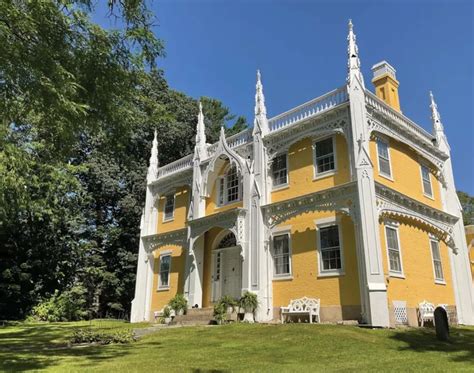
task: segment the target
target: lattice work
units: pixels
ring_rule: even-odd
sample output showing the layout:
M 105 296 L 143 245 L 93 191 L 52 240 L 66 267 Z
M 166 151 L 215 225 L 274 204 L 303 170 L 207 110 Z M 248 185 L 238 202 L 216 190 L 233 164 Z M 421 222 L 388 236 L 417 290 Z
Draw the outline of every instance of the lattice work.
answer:
M 394 313 L 395 319 L 395 323 L 398 324 L 406 325 L 408 324 L 408 320 L 407 311 L 406 301 L 393 301 Z

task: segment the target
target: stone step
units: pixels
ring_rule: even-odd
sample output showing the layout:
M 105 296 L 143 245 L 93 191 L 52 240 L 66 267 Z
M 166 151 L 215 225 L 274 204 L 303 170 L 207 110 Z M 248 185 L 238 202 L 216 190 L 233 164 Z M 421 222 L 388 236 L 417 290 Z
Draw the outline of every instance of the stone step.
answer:
M 187 310 L 186 316 L 201 315 L 208 315 L 212 316 L 213 314 L 213 308 L 192 308 Z
M 182 320 L 178 321 L 174 320 L 172 321 L 171 325 L 190 326 L 195 325 L 209 325 L 213 323 L 213 320 L 208 319 L 206 320 Z
M 174 325 L 205 325 L 212 324 L 214 319 L 213 314 L 213 308 L 196 308 L 192 309 L 188 309 L 186 315 L 176 315 L 173 320 L 171 324 Z

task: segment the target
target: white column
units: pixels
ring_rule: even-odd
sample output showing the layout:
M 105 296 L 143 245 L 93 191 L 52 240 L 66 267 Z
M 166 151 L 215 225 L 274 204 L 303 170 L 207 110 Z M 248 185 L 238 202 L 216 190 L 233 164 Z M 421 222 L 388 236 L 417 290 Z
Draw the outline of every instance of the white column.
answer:
M 203 275 L 204 253 L 204 236 L 201 236 L 196 239 L 190 239 L 189 252 L 186 258 L 187 276 L 186 283 L 185 285 L 189 307 L 193 307 L 196 305 L 200 308 L 202 307 L 203 297 Z

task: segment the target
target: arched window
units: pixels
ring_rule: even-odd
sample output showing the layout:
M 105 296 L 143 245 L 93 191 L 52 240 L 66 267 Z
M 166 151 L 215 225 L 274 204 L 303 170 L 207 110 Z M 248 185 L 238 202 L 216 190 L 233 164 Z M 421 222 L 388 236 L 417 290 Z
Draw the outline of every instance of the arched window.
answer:
M 224 236 L 217 247 L 217 249 L 232 247 L 236 246 L 237 245 L 235 235 L 231 232 Z
M 240 179 L 236 166 L 231 166 L 227 171 L 225 175 L 218 178 L 217 182 L 218 190 L 218 205 L 223 205 L 234 202 L 240 200 L 241 191 L 240 184 Z

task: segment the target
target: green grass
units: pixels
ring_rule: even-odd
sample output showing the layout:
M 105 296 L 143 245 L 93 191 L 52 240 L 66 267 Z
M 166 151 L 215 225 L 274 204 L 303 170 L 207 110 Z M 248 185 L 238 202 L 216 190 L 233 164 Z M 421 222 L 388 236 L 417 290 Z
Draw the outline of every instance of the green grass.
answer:
M 276 325 L 251 325 L 241 324 L 207 327 L 163 329 L 136 342 L 124 345 L 93 346 L 70 348 L 64 347 L 73 329 L 90 325 L 85 323 L 17 324 L 0 328 L 0 369 L 6 371 L 43 370 L 62 372 L 173 372 L 191 371 L 196 372 L 251 371 L 263 372 L 294 371 L 422 371 L 474 371 L 474 328 L 452 328 L 450 343 L 437 341 L 433 329 L 368 330 L 350 326 L 296 324 Z M 137 327 L 131 324 L 114 322 L 96 322 L 91 326 L 110 329 Z

